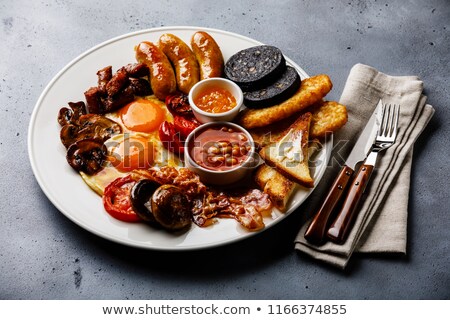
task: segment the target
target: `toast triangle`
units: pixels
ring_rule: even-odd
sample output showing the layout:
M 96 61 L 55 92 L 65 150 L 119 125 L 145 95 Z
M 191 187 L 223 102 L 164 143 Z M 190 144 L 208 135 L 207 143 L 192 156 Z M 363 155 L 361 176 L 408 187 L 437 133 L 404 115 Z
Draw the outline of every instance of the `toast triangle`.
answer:
M 286 133 L 277 141 L 267 145 L 261 149 L 260 156 L 265 160 L 266 164 L 275 168 L 282 174 L 293 181 L 303 186 L 310 188 L 314 187 L 314 181 L 311 176 L 308 164 L 308 145 L 310 125 L 312 117 L 312 113 L 308 112 L 299 117 L 286 131 Z
M 264 192 L 268 194 L 273 203 L 281 212 L 285 212 L 287 208 L 288 202 L 296 187 L 295 183 L 280 173 L 275 169 L 263 163 L 256 171 L 255 176 L 255 181 L 258 185 Z

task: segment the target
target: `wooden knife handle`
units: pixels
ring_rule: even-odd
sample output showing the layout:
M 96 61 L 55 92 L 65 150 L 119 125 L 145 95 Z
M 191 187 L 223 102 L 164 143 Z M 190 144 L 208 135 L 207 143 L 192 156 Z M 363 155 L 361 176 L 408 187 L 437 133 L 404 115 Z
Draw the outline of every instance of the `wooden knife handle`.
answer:
M 304 236 L 307 241 L 313 244 L 319 244 L 323 242 L 326 238 L 326 233 L 327 227 L 331 213 L 342 196 L 351 177 L 354 172 L 354 170 L 347 166 L 344 166 L 341 170 L 329 192 L 325 199 L 325 200 L 321 207 L 315 215 L 313 219 L 307 229 Z
M 355 213 L 362 195 L 369 180 L 374 167 L 371 165 L 362 164 L 355 178 L 350 187 L 342 208 L 327 232 L 327 237 L 333 242 L 341 244 L 345 241 L 347 237 L 356 216 Z

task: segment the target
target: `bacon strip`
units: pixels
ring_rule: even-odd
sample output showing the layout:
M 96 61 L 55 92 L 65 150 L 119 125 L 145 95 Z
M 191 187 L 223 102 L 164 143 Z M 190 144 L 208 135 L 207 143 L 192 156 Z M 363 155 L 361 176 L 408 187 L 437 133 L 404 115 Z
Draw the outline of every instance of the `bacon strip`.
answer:
M 133 171 L 144 178 L 151 179 L 160 184 L 172 184 L 181 188 L 185 191 L 188 198 L 192 206 L 192 213 L 194 223 L 201 227 L 205 227 L 214 223 L 216 218 L 232 218 L 239 222 L 242 226 L 250 231 L 258 231 L 265 227 L 262 216 L 272 211 L 272 203 L 267 194 L 257 189 L 247 189 L 239 192 L 219 191 L 205 186 L 199 179 L 198 175 L 188 169 L 184 168 L 177 169 L 173 167 L 166 166 L 159 169 L 139 170 Z

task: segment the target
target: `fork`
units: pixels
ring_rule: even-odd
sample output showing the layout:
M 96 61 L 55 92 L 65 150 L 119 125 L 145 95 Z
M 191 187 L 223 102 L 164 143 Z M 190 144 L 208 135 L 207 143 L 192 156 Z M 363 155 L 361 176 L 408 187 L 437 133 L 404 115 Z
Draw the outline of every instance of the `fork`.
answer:
M 350 188 L 341 210 L 330 227 L 327 233 L 327 237 L 333 242 L 338 243 L 343 243 L 346 239 L 356 216 L 355 212 L 362 195 L 367 185 L 376 163 L 379 152 L 391 147 L 395 142 L 397 135 L 400 106 L 388 104 L 390 106 L 384 105 L 382 119 L 379 126 L 376 138 L 366 159 L 360 168 Z

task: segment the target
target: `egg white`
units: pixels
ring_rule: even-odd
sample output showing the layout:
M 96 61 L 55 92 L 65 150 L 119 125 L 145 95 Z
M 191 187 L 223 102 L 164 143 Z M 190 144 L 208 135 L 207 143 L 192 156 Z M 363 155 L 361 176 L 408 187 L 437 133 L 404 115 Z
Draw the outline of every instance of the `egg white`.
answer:
M 114 135 L 104 143 L 107 148 L 108 156 L 113 156 L 115 146 L 126 138 L 138 137 L 142 139 L 143 138 L 151 143 L 154 149 L 154 167 L 170 166 L 179 167 L 183 165 L 180 159 L 171 152 L 165 149 L 159 138 L 158 129 L 151 133 L 135 132 L 129 129 L 124 125 L 120 116 L 120 109 L 118 111 L 106 114 L 104 115 L 108 118 L 118 123 L 122 127 L 123 133 Z M 85 183 L 94 191 L 102 197 L 104 190 L 109 183 L 120 177 L 126 176 L 130 172 L 122 172 L 116 169 L 109 161 L 105 161 L 103 170 L 93 175 L 88 175 L 82 171 L 80 174 Z M 159 100 L 154 96 L 148 96 L 147 99 L 160 105 L 164 113 L 164 120 L 171 122 L 173 122 L 173 117 L 166 107 L 164 103 Z

